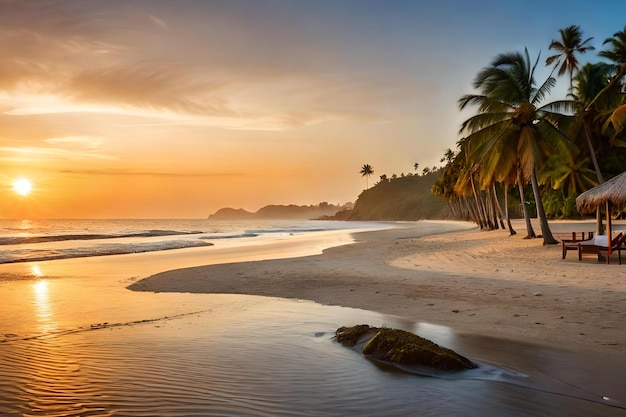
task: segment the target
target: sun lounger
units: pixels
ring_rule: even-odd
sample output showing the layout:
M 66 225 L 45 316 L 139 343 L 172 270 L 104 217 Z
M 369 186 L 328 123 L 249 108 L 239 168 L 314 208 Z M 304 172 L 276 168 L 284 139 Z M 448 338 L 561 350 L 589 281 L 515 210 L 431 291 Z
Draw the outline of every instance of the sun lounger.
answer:
M 562 247 L 562 259 L 565 259 L 568 250 L 578 250 L 578 243 L 589 241 L 593 240 L 594 232 L 588 232 L 588 236 L 585 240 L 585 232 L 581 232 L 581 239 L 577 239 L 577 232 L 572 232 L 572 239 L 561 239 Z
M 607 252 L 607 264 L 610 264 L 610 256 L 608 256 L 609 246 L 608 236 L 604 235 L 596 235 L 592 240 L 580 242 L 578 244 L 578 255 L 579 261 L 582 260 L 582 255 L 585 253 L 590 253 L 598 255 L 599 260 L 603 252 Z M 619 249 L 625 239 L 625 235 L 620 232 L 617 236 L 610 241 L 611 252 L 618 252 L 619 263 L 621 264 L 621 252 Z
M 612 240 L 611 251 L 612 253 L 617 252 L 618 254 L 618 262 L 621 266 L 621 251 L 626 250 L 626 246 L 624 246 L 626 241 L 626 235 L 620 233 L 616 238 Z M 607 251 L 607 265 L 609 262 L 608 247 L 600 247 L 599 249 L 600 253 Z M 621 234 L 621 239 L 620 237 Z

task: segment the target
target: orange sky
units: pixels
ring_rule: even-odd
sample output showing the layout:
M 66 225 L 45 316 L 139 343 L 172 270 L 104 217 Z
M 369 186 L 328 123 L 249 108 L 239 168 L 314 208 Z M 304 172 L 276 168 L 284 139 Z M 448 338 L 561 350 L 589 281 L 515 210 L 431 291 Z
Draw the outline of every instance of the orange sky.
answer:
M 192 1 L 134 0 L 0 1 L 0 218 L 203 218 L 225 206 L 254 211 L 267 204 L 315 204 L 325 201 L 335 204 L 354 201 L 366 185 L 358 172 L 364 163 L 374 166 L 374 177 L 411 172 L 416 161 L 423 167 L 436 165 L 447 148 L 454 148 L 462 116 L 457 112 L 456 99 L 471 90 L 471 78 L 497 53 L 535 44 L 544 50 L 559 28 L 571 24 L 568 14 L 561 20 L 547 20 L 530 32 L 496 37 L 499 22 L 488 28 L 478 19 L 489 18 L 474 5 L 464 10 L 466 2 L 444 1 L 438 6 L 420 6 L 418 2 L 332 1 L 296 2 L 273 0 Z M 28 177 L 34 184 L 34 192 L 26 197 L 15 195 L 10 186 L 17 177 Z M 621 28 L 615 24 L 599 35 L 579 22 L 589 35 L 603 39 Z M 475 24 L 470 40 L 461 22 Z M 511 12 L 506 7 L 493 13 Z

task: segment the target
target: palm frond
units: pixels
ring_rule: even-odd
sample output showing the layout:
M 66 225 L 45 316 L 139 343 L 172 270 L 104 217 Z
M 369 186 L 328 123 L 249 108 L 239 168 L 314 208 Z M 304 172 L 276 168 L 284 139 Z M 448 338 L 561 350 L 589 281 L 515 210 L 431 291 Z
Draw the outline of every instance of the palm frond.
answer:
M 498 113 L 494 112 L 490 112 L 488 113 L 480 113 L 470 118 L 463 122 L 461 126 L 460 133 L 466 131 L 473 134 L 490 126 L 495 125 L 509 119 L 511 117 L 511 113 L 507 112 L 502 112 Z
M 544 100 L 548 96 L 552 89 L 556 84 L 556 79 L 553 77 L 548 77 L 544 82 L 534 93 L 533 97 L 530 98 L 531 103 L 536 106 Z
M 604 132 L 608 129 L 609 122 L 612 125 L 615 131 L 615 134 L 620 134 L 626 125 L 626 104 L 624 104 L 615 109 L 608 119 L 603 127 Z
M 560 113 L 560 115 L 567 114 L 572 115 L 576 112 L 578 104 L 576 100 L 556 100 L 537 108 L 538 113 L 539 112 L 556 113 Z

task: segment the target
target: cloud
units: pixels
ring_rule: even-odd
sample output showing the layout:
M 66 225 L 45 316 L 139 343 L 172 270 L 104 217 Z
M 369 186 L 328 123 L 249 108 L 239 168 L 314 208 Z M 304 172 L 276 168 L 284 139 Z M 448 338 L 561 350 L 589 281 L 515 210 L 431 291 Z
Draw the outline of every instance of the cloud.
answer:
M 95 149 L 99 147 L 105 142 L 101 139 L 91 137 L 81 136 L 74 136 L 72 137 L 58 137 L 45 139 L 44 142 L 52 144 L 68 144 L 74 146 L 78 146 L 89 149 Z
M 71 150 L 59 148 L 37 147 L 0 147 L 0 160 L 15 162 L 32 162 L 48 160 L 53 161 L 66 160 L 64 161 L 85 159 L 110 160 L 115 160 L 116 158 L 109 155 L 84 151 Z
M 193 80 L 189 72 L 182 68 L 134 66 L 119 66 L 117 67 L 85 70 L 78 73 L 59 89 L 59 93 L 70 97 L 80 102 L 113 104 L 160 110 L 168 110 L 197 115 L 212 115 L 231 116 L 235 113 L 227 107 L 226 100 L 211 95 L 211 90 L 215 90 L 219 87 L 211 84 Z
M 70 174 L 79 174 L 103 176 L 141 176 L 164 177 L 236 177 L 246 175 L 241 173 L 233 172 L 190 172 L 170 171 L 138 171 L 114 169 L 65 169 L 60 171 L 61 173 Z
M 250 2 L 251 10 L 229 2 L 189 2 L 177 3 L 162 1 L 107 1 L 79 0 L 71 1 L 0 1 L 0 89 L 15 94 L 39 95 L 51 103 L 40 104 L 37 99 L 15 106 L 4 114 L 19 115 L 51 113 L 94 112 L 124 114 L 159 118 L 168 123 L 203 124 L 231 129 L 273 130 L 307 126 L 339 120 L 380 122 L 398 114 L 396 108 L 415 99 L 415 88 L 407 74 L 411 69 L 402 63 L 381 62 L 364 46 L 355 47 L 361 40 L 335 41 L 336 29 L 328 32 L 302 15 L 303 11 L 270 2 L 265 8 Z M 383 42 L 384 37 L 369 36 L 373 41 Z M 387 71 L 389 67 L 395 68 L 393 78 Z

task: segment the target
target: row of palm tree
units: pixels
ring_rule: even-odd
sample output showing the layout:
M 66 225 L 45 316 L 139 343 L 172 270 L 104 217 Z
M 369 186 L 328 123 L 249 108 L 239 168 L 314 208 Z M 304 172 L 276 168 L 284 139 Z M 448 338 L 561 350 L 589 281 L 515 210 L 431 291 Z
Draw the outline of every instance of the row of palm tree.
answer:
M 457 152 L 448 151 L 443 174 L 433 187 L 433 192 L 447 200 L 455 212 L 474 220 L 483 228 L 501 228 L 505 217 L 511 234 L 515 233 L 508 220 L 508 201 L 504 211 L 499 207 L 498 189 L 504 190 L 505 200 L 509 189 L 517 184 L 528 237 L 535 237 L 526 202 L 526 194 L 529 187 L 533 195 L 544 244 L 558 243 L 551 233 L 547 218 L 559 215 L 572 215 L 574 198 L 581 192 L 626 169 L 626 144 L 624 128 L 626 124 L 626 104 L 624 100 L 622 79 L 626 72 L 626 28 L 605 41 L 599 56 L 610 62 L 587 63 L 581 67 L 577 56 L 595 49 L 589 44 L 593 38 L 583 39 L 583 32 L 578 25 L 560 30 L 560 39 L 552 41 L 548 49 L 555 51 L 544 63 L 554 69 L 545 80 L 538 82 L 536 76 L 541 57 L 532 60 L 528 50 L 499 54 L 475 76 L 473 86 L 478 93 L 464 95 L 457 101 L 461 110 L 473 107 L 477 109 L 476 114 L 463 122 L 460 131 L 465 137 L 457 142 Z M 569 75 L 569 92 L 565 99 L 548 101 L 557 82 L 554 72 L 559 76 Z
M 374 168 L 369 164 L 364 164 L 361 168 L 359 172 L 362 177 L 366 177 L 366 189 L 369 189 L 369 179 L 374 173 Z M 389 178 L 386 174 L 382 174 L 379 178 L 379 182 L 374 185 L 396 179 L 399 175 L 393 174 Z M 428 167 L 424 167 L 421 174 L 426 175 L 437 172 L 440 168 L 433 166 L 432 168 Z M 415 163 L 413 168 L 417 171 L 419 167 L 419 163 Z M 405 177 L 405 173 L 400 173 L 400 178 Z M 408 173 L 407 176 L 412 176 L 412 173 Z M 415 174 L 415 175 L 419 176 L 419 173 Z M 442 158 L 441 162 L 445 161 Z

